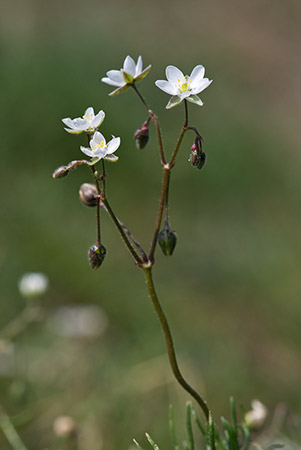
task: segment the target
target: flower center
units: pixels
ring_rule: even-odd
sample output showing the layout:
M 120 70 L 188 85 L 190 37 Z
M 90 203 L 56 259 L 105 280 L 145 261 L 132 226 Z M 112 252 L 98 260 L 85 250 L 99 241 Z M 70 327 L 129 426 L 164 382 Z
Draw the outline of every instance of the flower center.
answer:
M 177 82 L 175 86 L 179 91 L 180 93 L 184 93 L 184 92 L 192 90 L 190 88 L 191 79 L 189 79 L 186 77 L 182 78 L 184 79 L 177 79 Z
M 98 148 L 103 149 L 103 148 L 107 148 L 107 146 L 104 141 L 102 141 L 98 144 L 95 144 L 93 147 L 92 151 L 95 152 Z
M 93 118 L 91 114 L 88 114 L 83 117 L 83 118 L 90 123 L 93 121 L 94 117 Z

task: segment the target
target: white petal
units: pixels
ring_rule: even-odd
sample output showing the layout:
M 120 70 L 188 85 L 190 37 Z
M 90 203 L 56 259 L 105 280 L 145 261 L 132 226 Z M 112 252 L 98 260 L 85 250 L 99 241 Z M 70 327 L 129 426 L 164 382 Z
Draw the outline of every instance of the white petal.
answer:
M 105 83 L 113 86 L 117 86 L 119 87 L 125 84 L 125 82 L 124 81 L 120 82 L 114 81 L 107 77 L 104 77 L 100 80 Z
M 184 99 L 190 96 L 191 95 L 191 91 L 186 91 L 180 94 L 178 94 L 181 99 Z
M 176 95 L 177 93 L 176 87 L 169 82 L 164 80 L 157 80 L 155 83 L 157 87 L 164 91 L 165 92 L 171 95 Z
M 91 115 L 93 117 L 95 116 L 93 107 L 88 107 L 85 112 L 84 115 L 84 116 L 89 115 Z
M 142 71 L 143 61 L 142 63 L 142 58 L 140 55 L 138 58 L 136 67 L 135 72 L 135 77 L 139 75 Z
M 125 72 L 133 77 L 135 76 L 136 66 L 136 65 L 133 59 L 129 56 L 128 55 L 125 59 L 124 63 L 123 68 Z
M 100 125 L 103 121 L 105 117 L 105 115 L 104 111 L 101 110 L 95 117 L 92 122 L 91 125 L 93 128 L 96 128 L 100 126 Z
M 113 138 L 112 140 L 108 142 L 107 147 L 107 149 L 106 154 L 109 155 L 113 153 L 117 150 L 120 145 L 120 139 L 118 136 L 117 138 Z
M 190 76 L 191 82 L 191 88 L 193 87 L 195 83 L 204 78 L 205 70 L 205 68 L 201 65 L 197 65 L 192 71 Z
M 80 150 L 85 154 L 88 156 L 92 157 L 94 156 L 94 152 L 93 152 L 88 148 L 81 146 L 80 145 Z
M 81 130 L 85 130 L 88 126 L 88 124 L 86 120 L 81 118 L 75 118 L 73 121 L 74 129 Z
M 104 137 L 101 132 L 96 131 L 93 136 L 93 137 L 90 142 L 90 145 L 92 149 L 96 144 L 100 144 L 103 140 L 105 147 L 106 141 Z
M 208 78 L 204 78 L 203 80 L 194 87 L 192 88 L 192 92 L 193 94 L 197 94 L 201 92 L 211 84 L 213 80 L 209 80 Z
M 123 78 L 122 74 L 120 70 L 109 70 L 106 75 L 113 81 L 120 83 L 123 83 Z
M 75 127 L 72 119 L 70 118 L 65 118 L 61 120 L 63 121 L 62 122 L 67 126 L 70 128 L 75 129 Z
M 166 76 L 167 80 L 173 84 L 179 83 L 178 82 L 178 80 L 180 80 L 184 78 L 184 77 L 183 73 L 176 67 L 171 65 L 166 67 Z

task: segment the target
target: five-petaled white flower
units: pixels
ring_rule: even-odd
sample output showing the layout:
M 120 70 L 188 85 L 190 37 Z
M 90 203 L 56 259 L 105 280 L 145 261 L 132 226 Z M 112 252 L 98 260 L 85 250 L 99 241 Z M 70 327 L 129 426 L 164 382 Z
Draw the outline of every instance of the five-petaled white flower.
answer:
M 107 77 L 102 77 L 101 81 L 110 85 L 119 87 L 108 95 L 115 95 L 125 90 L 132 84 L 139 81 L 145 77 L 151 68 L 150 64 L 146 69 L 142 70 L 142 64 L 143 64 L 141 55 L 138 58 L 136 65 L 135 62 L 130 56 L 127 56 L 124 61 L 123 68 L 119 70 L 111 70 L 106 73 Z
M 105 113 L 101 110 L 95 115 L 93 107 L 86 108 L 86 110 L 82 118 L 74 118 L 76 119 L 66 118 L 62 119 L 62 122 L 70 128 L 64 128 L 68 133 L 75 134 L 79 134 L 83 132 L 92 132 L 96 130 L 100 126 L 103 121 L 105 117 Z
M 118 157 L 113 154 L 118 148 L 120 145 L 120 137 L 114 138 L 107 143 L 104 137 L 100 132 L 96 131 L 93 136 L 89 143 L 90 147 L 91 148 L 87 148 L 82 146 L 80 147 L 81 151 L 92 158 L 93 158 L 93 162 L 96 162 L 103 158 L 104 159 L 112 161 L 117 161 Z
M 184 76 L 182 72 L 175 66 L 169 65 L 166 69 L 166 76 L 167 80 L 157 80 L 155 83 L 157 87 L 172 96 L 166 108 L 169 109 L 181 103 L 185 99 L 202 107 L 203 103 L 197 95 L 210 85 L 212 81 L 207 78 L 204 78 L 205 68 L 201 65 L 197 65 L 192 71 L 190 76 Z

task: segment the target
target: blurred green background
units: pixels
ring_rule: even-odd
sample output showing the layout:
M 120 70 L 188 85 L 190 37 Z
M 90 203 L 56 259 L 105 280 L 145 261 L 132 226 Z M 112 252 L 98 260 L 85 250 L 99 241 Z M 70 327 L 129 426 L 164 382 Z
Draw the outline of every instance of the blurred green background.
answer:
M 206 398 L 216 415 L 226 415 L 230 394 L 248 410 L 251 399 L 258 398 L 271 409 L 284 401 L 292 411 L 300 412 L 301 335 L 300 270 L 300 68 L 300 23 L 301 5 L 298 0 L 210 1 L 114 1 L 2 0 L 0 22 L 1 50 L 1 232 L 0 239 L 1 327 L 10 322 L 25 306 L 16 286 L 23 272 L 44 271 L 50 279 L 50 290 L 42 303 L 47 315 L 45 321 L 31 326 L 14 341 L 14 371 L 1 375 L 1 403 L 14 420 L 22 437 L 30 450 L 59 448 L 51 424 L 61 414 L 72 416 L 81 427 L 80 449 L 90 450 L 130 448 L 133 436 L 142 443 L 145 430 L 168 449 L 167 412 L 169 402 L 174 403 L 176 420 L 181 428 L 187 395 L 172 381 L 162 334 L 146 292 L 142 274 L 134 265 L 109 218 L 103 217 L 104 243 L 108 252 L 104 265 L 95 273 L 87 263 L 87 250 L 95 241 L 95 211 L 78 203 L 79 185 L 90 180 L 90 173 L 82 167 L 60 181 L 50 177 L 55 167 L 81 157 L 79 146 L 85 144 L 84 136 L 69 136 L 64 130 L 60 118 L 81 116 L 89 105 L 107 112 L 101 131 L 108 137 L 112 134 L 122 137 L 118 163 L 109 165 L 108 192 L 114 210 L 146 247 L 150 242 L 160 187 L 161 172 L 154 128 L 147 149 L 138 152 L 132 135 L 146 117 L 142 106 L 131 91 L 110 99 L 110 87 L 99 82 L 108 69 L 120 69 L 126 55 L 143 56 L 144 66 L 152 63 L 152 70 L 139 87 L 160 119 L 166 149 L 172 150 L 183 119 L 183 107 L 165 111 L 169 96 L 153 86 L 156 79 L 164 79 L 165 66 L 172 63 L 188 74 L 196 64 L 203 64 L 213 84 L 201 94 L 204 107 L 190 106 L 190 121 L 204 137 L 208 163 L 200 172 L 187 163 L 193 136 L 187 132 L 171 181 L 171 223 L 179 238 L 174 257 L 167 259 L 157 252 L 155 275 L 158 292 L 171 323 L 183 373 Z M 92 305 L 100 306 L 107 319 L 106 330 L 94 339 L 60 337 L 49 327 L 48 318 L 62 305 Z M 5 450 L 10 448 L 1 434 L 0 447 Z

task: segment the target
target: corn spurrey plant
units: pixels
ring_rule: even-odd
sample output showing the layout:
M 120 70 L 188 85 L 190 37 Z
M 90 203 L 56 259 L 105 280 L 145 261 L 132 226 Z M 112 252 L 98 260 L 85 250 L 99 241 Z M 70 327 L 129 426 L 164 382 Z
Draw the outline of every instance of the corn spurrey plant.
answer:
M 177 235 L 170 225 L 169 210 L 169 197 L 171 174 L 175 166 L 184 135 L 188 132 L 193 132 L 193 138 L 189 161 L 193 167 L 200 169 L 204 166 L 206 157 L 203 147 L 203 139 L 196 127 L 190 124 L 188 110 L 188 102 L 202 107 L 203 103 L 199 96 L 202 91 L 210 85 L 212 81 L 204 77 L 205 69 L 201 64 L 194 67 L 190 75 L 185 75 L 177 67 L 170 65 L 166 67 L 166 80 L 157 80 L 155 84 L 160 89 L 171 96 L 166 108 L 168 109 L 182 104 L 184 111 L 184 121 L 178 135 L 174 148 L 168 153 L 164 147 L 158 117 L 152 110 L 138 88 L 137 83 L 144 79 L 151 69 L 150 65 L 143 70 L 143 63 L 140 55 L 136 63 L 130 56 L 126 56 L 122 69 L 108 71 L 101 81 L 116 88 L 109 95 L 113 96 L 131 88 L 145 109 L 146 115 L 141 126 L 134 134 L 137 146 L 140 150 L 147 145 L 149 138 L 149 129 L 152 121 L 157 136 L 159 157 L 161 162 L 162 178 L 162 185 L 156 217 L 152 233 L 150 249 L 144 249 L 130 230 L 119 218 L 107 195 L 107 161 L 115 163 L 118 159 L 116 152 L 120 155 L 121 138 L 113 136 L 109 140 L 98 130 L 105 118 L 105 113 L 101 110 L 95 114 L 93 107 L 88 107 L 82 117 L 62 119 L 66 131 L 71 134 L 87 134 L 88 146 L 80 146 L 80 150 L 87 158 L 72 161 L 66 165 L 58 167 L 53 174 L 53 178 L 63 178 L 72 170 L 84 166 L 90 170 L 92 177 L 93 183 L 84 183 L 79 190 L 80 200 L 87 206 L 96 208 L 96 228 L 97 232 L 96 241 L 88 251 L 90 265 L 93 269 L 97 269 L 102 265 L 106 255 L 106 249 L 103 243 L 101 230 L 102 210 L 110 216 L 117 230 L 129 251 L 137 266 L 143 272 L 150 297 L 164 334 L 170 363 L 173 374 L 180 385 L 194 398 L 201 408 L 208 423 L 212 422 L 211 414 L 206 402 L 198 392 L 186 381 L 179 367 L 172 336 L 168 321 L 160 302 L 156 291 L 152 273 L 155 262 L 155 253 L 159 244 L 164 255 L 169 256 L 173 254 L 177 243 Z

